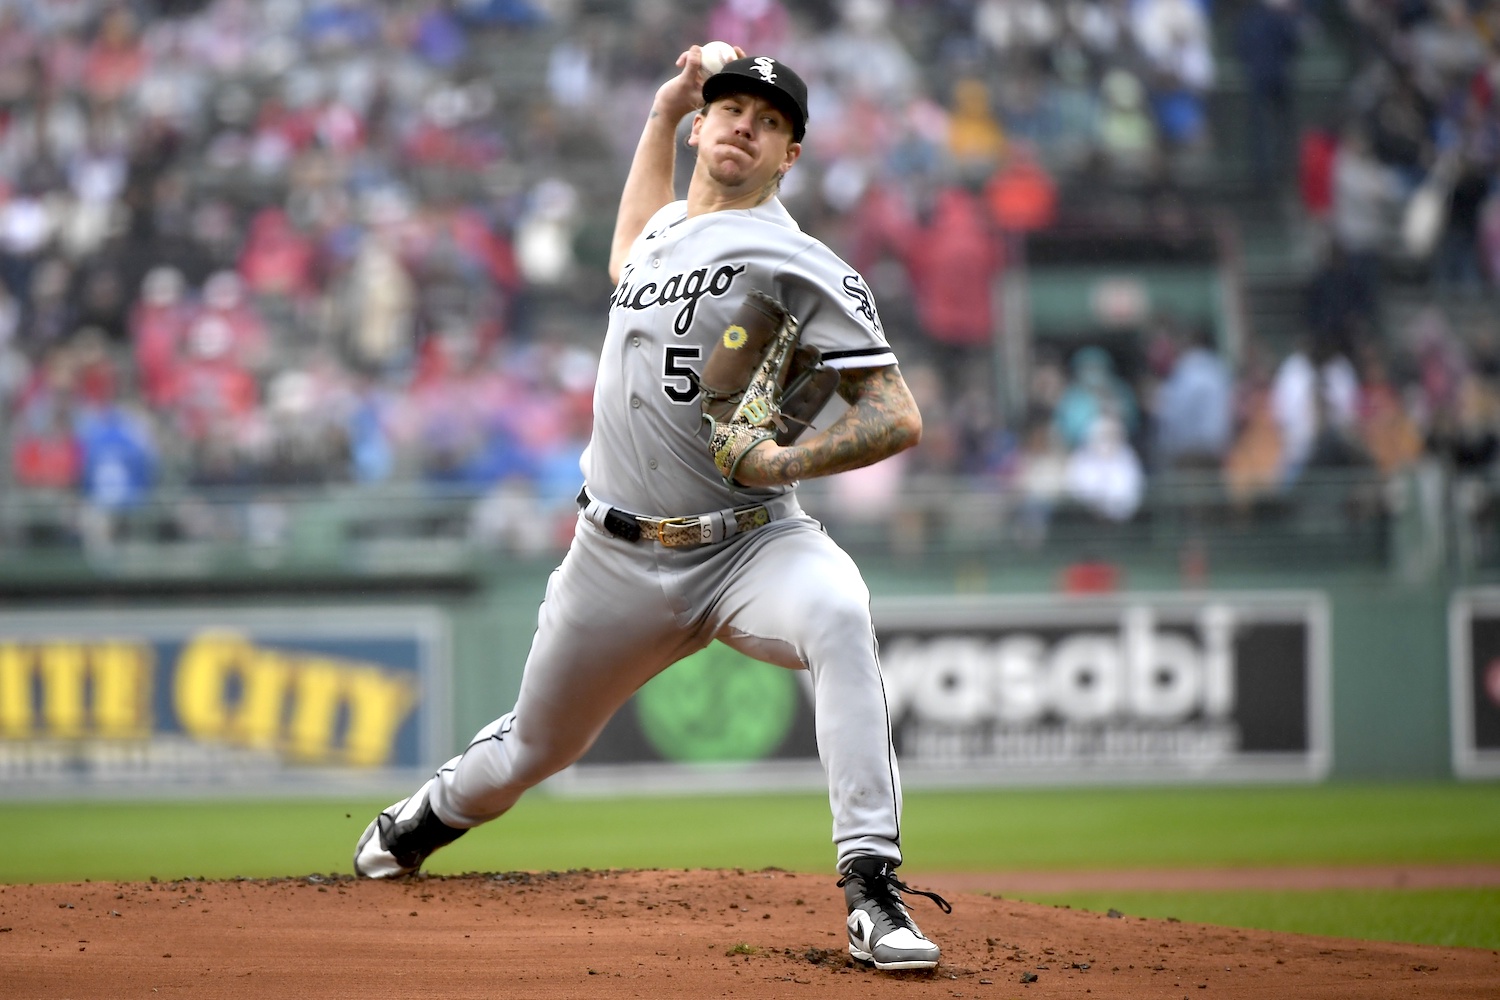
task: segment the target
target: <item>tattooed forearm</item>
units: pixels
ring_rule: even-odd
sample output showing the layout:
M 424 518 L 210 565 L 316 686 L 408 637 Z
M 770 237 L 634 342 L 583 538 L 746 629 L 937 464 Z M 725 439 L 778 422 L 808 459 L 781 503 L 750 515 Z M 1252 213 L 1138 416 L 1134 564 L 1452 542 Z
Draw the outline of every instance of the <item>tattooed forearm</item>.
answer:
M 920 440 L 922 425 L 917 407 L 897 367 L 887 367 L 854 370 L 843 372 L 838 392 L 850 403 L 850 408 L 823 432 L 801 443 L 767 454 L 765 471 L 770 481 L 787 482 L 842 472 L 872 464 L 913 446 Z

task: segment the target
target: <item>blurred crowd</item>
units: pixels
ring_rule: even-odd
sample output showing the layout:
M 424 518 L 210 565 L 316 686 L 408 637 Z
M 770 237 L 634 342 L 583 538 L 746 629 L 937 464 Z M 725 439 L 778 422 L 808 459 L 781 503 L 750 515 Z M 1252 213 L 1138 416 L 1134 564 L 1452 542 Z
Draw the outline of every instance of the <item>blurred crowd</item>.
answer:
M 1072 508 L 1110 522 L 1136 518 L 1153 482 L 1212 484 L 1236 510 L 1294 498 L 1303 480 L 1384 480 L 1427 462 L 1476 480 L 1493 476 L 1500 458 L 1500 222 L 1500 6 L 1462 0 L 1213 0 L 1054 3 L 1010 0 L 944 6 L 973 14 L 954 22 L 939 51 L 954 57 L 942 109 L 945 173 L 914 178 L 909 152 L 895 146 L 855 212 L 849 258 L 881 278 L 881 257 L 906 265 L 882 303 L 910 301 L 930 370 L 917 373 L 928 430 L 922 449 L 897 459 L 911 471 L 988 476 L 1013 499 L 1015 538 L 1040 540 L 1054 510 Z M 1112 336 L 1033 345 L 1024 397 L 1003 414 L 994 411 L 993 332 L 1005 329 L 984 276 L 1002 271 L 1020 233 L 1060 226 L 1103 233 L 1120 219 L 1118 192 L 1135 194 L 1136 218 L 1168 234 L 1216 191 L 1236 190 L 1235 157 L 1215 142 L 1239 145 L 1250 212 L 1288 220 L 1285 255 L 1310 260 L 1294 278 L 1299 303 L 1289 329 L 1259 329 L 1249 315 L 1243 342 L 1230 348 L 1221 326 L 1165 308 L 1136 317 L 1130 343 Z M 1315 107 L 1299 107 L 1299 64 L 1318 49 L 1344 60 L 1346 74 Z M 1226 71 L 1243 97 L 1242 137 L 1210 129 L 1206 105 Z M 868 472 L 867 485 L 893 491 L 900 484 L 886 472 Z
M 1436 303 L 1399 331 L 1383 330 L 1379 279 L 1394 255 L 1429 262 L 1433 292 L 1486 298 L 1500 281 L 1500 205 L 1490 192 L 1500 152 L 1500 14 L 1475 0 L 1005 0 L 717 0 L 607 4 L 563 0 L 0 0 L 0 410 L 7 488 L 82 498 L 95 508 L 122 509 L 164 493 L 381 483 L 525 496 L 561 511 L 575 493 L 607 296 L 606 258 L 615 202 L 649 98 L 685 45 L 719 37 L 801 67 L 811 86 L 809 142 L 782 192 L 797 217 L 868 276 L 927 419 L 925 443 L 882 475 L 984 475 L 1047 506 L 1071 498 L 1110 520 L 1133 517 L 1151 475 L 1171 467 L 1214 471 L 1241 497 L 1276 491 L 1321 463 L 1396 471 L 1426 454 L 1485 469 L 1495 460 L 1500 356 L 1493 327 L 1459 329 Z M 1251 180 L 1270 199 L 1295 198 L 1324 255 L 1306 284 L 1305 347 L 1274 357 L 1250 341 L 1236 358 L 1210 331 L 1167 314 L 1147 318 L 1136 364 L 1097 346 L 1037 355 L 1023 407 L 1000 400 L 996 344 L 1004 335 L 998 283 L 1030 232 L 1083 219 L 1092 191 L 1155 193 L 1212 188 L 1216 160 L 1208 106 L 1228 62 L 1245 83 Z M 1299 51 L 1333 24 L 1353 26 L 1357 67 L 1336 117 L 1300 128 L 1294 82 Z

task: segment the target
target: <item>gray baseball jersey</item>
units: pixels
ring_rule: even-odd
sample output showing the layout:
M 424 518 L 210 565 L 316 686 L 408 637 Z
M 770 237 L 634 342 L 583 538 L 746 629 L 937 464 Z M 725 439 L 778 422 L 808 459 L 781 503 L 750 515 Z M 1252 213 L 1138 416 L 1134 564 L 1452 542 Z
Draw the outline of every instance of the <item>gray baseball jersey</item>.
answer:
M 437 818 L 450 827 L 470 828 L 506 812 L 525 790 L 582 756 L 614 713 L 652 676 L 717 639 L 755 658 L 811 674 L 818 749 L 827 774 L 840 870 L 861 854 L 899 862 L 900 788 L 869 611 L 869 592 L 854 562 L 798 506 L 791 489 L 737 490 L 726 487 L 711 459 L 693 378 L 747 294 L 757 288 L 779 298 L 801 322 L 802 334 L 836 368 L 883 366 L 895 361 L 862 278 L 823 245 L 802 233 L 778 201 L 751 209 L 686 218 L 685 202 L 670 204 L 654 215 L 633 247 L 613 297 L 595 396 L 594 436 L 581 463 L 591 497 L 567 555 L 550 580 L 514 710 L 482 729 L 463 752 L 444 765 L 422 791 Z M 651 518 L 718 513 L 748 502 L 771 509 L 771 518 L 703 544 L 676 547 L 614 531 L 597 514 L 612 507 Z
M 594 399 L 594 437 L 581 462 L 586 483 L 598 498 L 636 512 L 669 516 L 714 510 L 787 491 L 791 486 L 730 492 L 713 464 L 703 430 L 698 392 L 688 372 L 698 372 L 748 292 L 757 288 L 780 300 L 800 322 L 802 340 L 821 349 L 825 362 L 835 368 L 882 366 L 895 363 L 871 296 L 862 278 L 826 246 L 803 232 L 777 199 L 754 208 L 686 217 L 686 201 L 671 203 L 651 217 L 623 266 L 611 307 Z

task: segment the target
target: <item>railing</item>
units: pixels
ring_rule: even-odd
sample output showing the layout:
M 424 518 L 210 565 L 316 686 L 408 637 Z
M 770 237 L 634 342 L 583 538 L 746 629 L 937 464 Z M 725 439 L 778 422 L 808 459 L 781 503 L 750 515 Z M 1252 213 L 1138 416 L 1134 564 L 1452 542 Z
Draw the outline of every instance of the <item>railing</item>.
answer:
M 835 491 L 814 483 L 803 488 L 803 503 L 845 544 L 853 548 L 887 547 L 906 552 L 936 551 L 949 553 L 1001 551 L 1013 556 L 1056 555 L 1131 560 L 1191 557 L 1196 552 L 1256 562 L 1271 560 L 1301 564 L 1328 560 L 1365 567 L 1384 565 L 1391 561 L 1393 532 L 1400 520 L 1402 484 L 1365 474 L 1325 472 L 1305 476 L 1300 483 L 1275 494 L 1242 501 L 1229 493 L 1218 476 L 1205 474 L 1166 474 L 1153 477 L 1137 513 L 1125 521 L 1111 521 L 1068 499 L 1039 500 L 990 481 L 912 480 L 878 517 L 843 511 Z
M 14 491 L 0 499 L 0 579 L 19 574 L 50 576 L 91 573 L 109 576 L 194 577 L 236 572 L 279 573 L 381 574 L 464 571 L 496 551 L 537 552 L 561 549 L 557 523 L 570 513 L 527 496 L 496 492 L 483 495 L 416 484 L 310 489 L 272 487 L 160 492 L 141 504 L 106 510 L 66 494 Z
M 1181 560 L 1199 554 L 1252 566 L 1385 568 L 1403 572 L 1500 567 L 1500 492 L 1473 483 L 1455 491 L 1441 473 L 1430 470 L 1390 480 L 1363 473 L 1317 472 L 1278 494 L 1240 502 L 1212 475 L 1160 475 L 1152 479 L 1139 512 L 1124 522 L 1109 521 L 1066 499 L 1044 504 L 997 480 L 926 476 L 910 478 L 884 494 L 831 480 L 809 481 L 799 491 L 804 507 L 852 552 L 902 555 L 996 555 L 1015 560 L 1095 558 L 1126 562 Z M 135 507 L 105 511 L 73 495 L 12 490 L 0 497 L 0 582 L 55 575 L 197 577 L 229 572 L 381 575 L 471 571 L 504 556 L 552 558 L 567 545 L 576 512 L 569 498 L 542 499 L 522 488 L 504 488 L 481 495 L 419 484 L 305 490 L 274 488 L 164 492 Z

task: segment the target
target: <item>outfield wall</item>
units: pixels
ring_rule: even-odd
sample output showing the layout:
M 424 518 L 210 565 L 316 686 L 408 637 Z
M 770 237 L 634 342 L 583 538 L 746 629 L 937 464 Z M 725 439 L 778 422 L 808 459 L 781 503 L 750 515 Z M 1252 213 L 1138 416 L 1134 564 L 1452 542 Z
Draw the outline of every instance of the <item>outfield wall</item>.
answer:
M 861 556 L 875 601 L 897 741 L 910 785 L 1073 782 L 1486 778 L 1500 768 L 1500 629 L 1500 599 L 1491 592 L 1402 584 L 1384 573 L 1240 573 L 1185 590 L 1176 575 L 1137 570 L 1112 594 L 1067 597 L 1058 591 L 1058 568 L 888 556 Z M 400 579 L 225 580 L 187 584 L 160 579 L 112 580 L 104 591 L 33 593 L 0 613 L 0 786 L 7 794 L 355 787 L 408 778 L 435 765 L 512 703 L 552 558 L 491 562 L 481 571 Z M 554 787 L 581 792 L 642 788 L 813 787 L 820 783 L 805 677 L 744 661 L 715 646 L 652 684 L 622 711 L 590 756 Z

